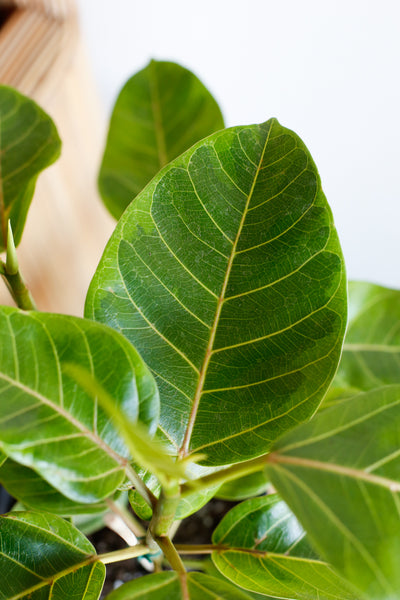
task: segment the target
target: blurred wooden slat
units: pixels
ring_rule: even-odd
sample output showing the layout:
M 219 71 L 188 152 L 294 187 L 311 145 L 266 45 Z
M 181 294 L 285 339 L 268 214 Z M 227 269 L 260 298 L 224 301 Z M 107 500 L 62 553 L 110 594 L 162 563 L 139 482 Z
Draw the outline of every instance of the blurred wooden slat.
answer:
M 18 8 L 25 8 L 31 10 L 37 10 L 45 14 L 51 18 L 54 18 L 64 20 L 69 18 L 76 13 L 76 9 L 74 0 L 1 0 L 0 5 L 12 5 Z
M 13 6 L 15 9 L 0 29 L 0 82 L 15 87 L 41 104 L 55 121 L 63 141 L 62 157 L 56 164 L 40 175 L 21 244 L 18 251 L 21 268 L 40 310 L 82 315 L 86 291 L 104 246 L 115 224 L 100 203 L 96 190 L 96 179 L 104 138 L 105 123 L 80 38 L 75 3 L 71 0 L 0 0 L 0 8 Z M 7 290 L 0 289 L 0 303 L 10 303 Z

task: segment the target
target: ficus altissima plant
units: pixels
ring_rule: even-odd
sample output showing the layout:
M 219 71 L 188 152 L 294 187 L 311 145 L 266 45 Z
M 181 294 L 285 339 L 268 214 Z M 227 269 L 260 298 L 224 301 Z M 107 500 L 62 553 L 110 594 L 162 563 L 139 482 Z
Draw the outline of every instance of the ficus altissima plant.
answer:
M 108 600 L 242 600 L 265 597 L 298 600 L 399 600 L 400 596 L 400 292 L 365 283 L 350 283 L 350 312 L 347 334 L 347 285 L 343 258 L 333 220 L 313 159 L 299 136 L 272 119 L 262 124 L 225 129 L 221 113 L 213 97 L 192 73 L 175 64 L 153 61 L 125 85 L 115 105 L 99 177 L 99 187 L 106 207 L 119 219 L 88 289 L 84 318 L 38 312 L 20 273 L 16 252 L 38 174 L 59 156 L 60 142 L 53 122 L 34 102 L 8 87 L 0 87 L 0 248 L 6 252 L 0 269 L 18 308 L 0 307 L 0 482 L 18 502 L 11 512 L 0 517 L 0 600 L 96 600 L 102 591 L 106 564 L 135 557 L 155 573 L 131 580 L 112 592 Z M 173 543 L 177 527 L 215 496 L 238 502 L 221 520 L 207 545 Z M 126 548 L 99 555 L 85 534 L 117 521 L 131 534 Z

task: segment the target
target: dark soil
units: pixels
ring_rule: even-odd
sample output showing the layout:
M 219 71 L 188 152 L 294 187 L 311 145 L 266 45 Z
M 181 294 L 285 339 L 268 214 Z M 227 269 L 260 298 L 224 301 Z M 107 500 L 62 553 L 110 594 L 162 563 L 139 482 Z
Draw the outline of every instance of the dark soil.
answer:
M 198 512 L 184 520 L 174 538 L 174 542 L 182 544 L 204 544 L 211 543 L 211 535 L 225 513 L 229 511 L 236 503 L 213 499 L 204 507 Z M 111 591 L 126 582 L 149 573 L 139 563 L 135 558 L 130 560 L 107 565 L 107 576 L 101 598 L 105 598 Z M 126 547 L 126 545 L 118 535 L 108 529 L 104 529 L 89 537 L 99 554 L 109 552 Z
M 15 501 L 1 485 L 0 488 L 0 514 L 2 514 L 6 513 L 11 510 L 12 507 L 15 502 Z
M 230 502 L 216 499 L 212 499 L 209 503 L 196 513 L 184 520 L 174 538 L 174 542 L 182 544 L 204 544 L 211 543 L 211 537 L 213 532 L 223 517 L 237 502 Z

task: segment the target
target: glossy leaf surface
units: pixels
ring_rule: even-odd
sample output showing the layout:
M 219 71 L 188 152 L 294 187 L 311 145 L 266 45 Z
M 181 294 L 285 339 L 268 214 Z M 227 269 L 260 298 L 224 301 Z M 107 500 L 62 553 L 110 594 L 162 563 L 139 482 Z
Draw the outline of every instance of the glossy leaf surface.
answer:
M 126 447 L 110 420 L 96 402 L 65 373 L 64 365 L 78 364 L 93 374 L 113 398 L 128 420 L 135 422 L 138 418 L 153 430 L 157 426 L 158 408 L 158 396 L 154 381 L 135 350 L 122 336 L 110 329 L 87 320 L 64 316 L 41 313 L 28 313 L 5 307 L 0 307 L 0 387 L 2 398 L 0 409 L 0 447 L 14 460 L 34 469 L 55 488 L 76 502 L 96 502 L 110 495 L 124 479 L 127 454 Z
M 106 600 L 226 600 L 251 600 L 245 592 L 238 589 L 223 581 L 211 576 L 200 573 L 190 572 L 184 577 L 180 579 L 177 573 L 168 572 L 164 572 L 131 581 L 123 585 L 109 595 Z
M 317 550 L 370 600 L 386 600 L 398 598 L 400 586 L 400 572 L 397 565 L 400 549 L 400 386 L 389 386 L 364 393 L 323 411 L 310 422 L 285 435 L 276 445 L 267 470 L 273 484 L 299 518 Z
M 400 384 L 400 291 L 362 282 L 349 282 L 349 322 L 338 372 L 332 384 L 333 392 L 337 394 L 341 390 L 346 394 L 364 391 L 388 384 Z
M 46 513 L 15 512 L 0 517 L 0 573 L 1 579 L 0 600 L 64 600 L 71 598 L 75 600 L 97 600 L 101 591 L 105 575 L 105 566 L 94 559 L 95 550 L 89 541 L 74 527 L 59 517 Z
M 238 585 L 252 591 L 280 598 L 299 600 L 334 599 L 348 600 L 356 598 L 342 579 L 325 563 L 319 560 L 311 548 L 299 523 L 285 503 L 275 495 L 248 500 L 233 508 L 222 520 L 213 534 L 213 543 L 221 548 L 212 554 L 213 561 L 221 573 Z
M 216 495 L 219 498 L 226 500 L 237 501 L 259 495 L 265 492 L 269 484 L 269 483 L 264 472 L 256 472 L 225 483 L 221 486 Z
M 126 207 L 162 167 L 203 138 L 225 126 L 219 107 L 210 93 L 194 74 L 175 63 L 152 61 L 145 68 L 136 74 L 125 84 L 116 102 L 111 119 L 106 146 L 99 176 L 99 188 L 105 204 L 113 216 L 119 218 Z
M 7 223 L 10 218 L 16 246 L 20 241 L 27 213 L 34 191 L 36 180 L 39 173 L 55 161 L 59 157 L 61 144 L 57 131 L 50 117 L 33 101 L 11 88 L 0 85 L 0 252 L 6 248 L 7 236 Z
M 0 468 L 0 483 L 8 492 L 13 497 L 19 501 L 28 509 L 43 511 L 47 511 L 62 516 L 69 516 L 81 514 L 105 512 L 108 508 L 105 502 L 100 502 L 92 504 L 82 503 L 77 503 L 63 495 L 52 486 L 37 473 L 32 469 L 22 465 L 8 458 Z
M 176 519 L 183 519 L 195 513 L 208 503 L 214 496 L 220 485 L 214 486 L 197 492 L 195 491 L 191 494 L 189 494 L 183 498 L 181 498 L 177 508 Z
M 233 128 L 211 135 L 166 167 L 126 210 L 108 244 L 90 288 L 86 305 L 86 315 L 120 330 L 135 346 L 157 378 L 161 399 L 161 430 L 181 457 L 196 451 L 208 456 L 204 464 L 215 465 L 241 461 L 264 453 L 278 435 L 312 415 L 336 370 L 345 325 L 346 307 L 343 261 L 329 207 L 322 192 L 316 167 L 302 141 L 292 132 L 272 120 L 261 125 Z

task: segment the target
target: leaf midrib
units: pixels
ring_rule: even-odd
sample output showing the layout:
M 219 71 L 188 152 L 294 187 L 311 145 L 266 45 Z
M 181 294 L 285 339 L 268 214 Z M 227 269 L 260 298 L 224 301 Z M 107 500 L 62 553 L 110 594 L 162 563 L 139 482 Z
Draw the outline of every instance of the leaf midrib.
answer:
M 392 409 L 400 405 L 400 399 L 396 399 L 395 401 L 381 405 L 366 413 L 362 413 L 360 417 L 353 418 L 349 422 L 341 424 L 335 428 L 332 428 L 317 435 L 309 436 L 305 439 L 286 445 L 279 449 L 279 452 L 284 453 L 320 442 L 330 437 L 333 437 L 361 424 L 370 419 L 374 418 L 384 412 Z M 386 390 L 387 388 L 400 389 L 399 385 L 396 384 L 391 386 L 382 386 L 382 390 Z
M 27 597 L 27 595 L 37 591 L 44 587 L 48 585 L 53 584 L 58 580 L 88 565 L 93 564 L 94 569 L 97 562 L 99 563 L 102 561 L 99 561 L 97 555 L 90 555 L 87 559 L 53 575 L 44 579 L 42 581 L 10 598 L 7 600 L 22 600 Z M 49 599 L 50 600 L 52 596 L 50 596 Z
M 315 589 L 317 593 L 321 590 L 321 587 L 301 577 L 301 574 L 290 568 L 290 563 L 301 562 L 305 563 L 313 567 L 316 565 L 324 567 L 336 577 L 338 576 L 333 572 L 331 567 L 327 562 L 317 559 L 310 559 L 302 557 L 296 557 L 278 553 L 270 552 L 258 553 L 248 549 L 232 548 L 232 551 L 239 554 L 244 553 L 249 553 L 258 558 L 263 568 L 266 569 L 266 564 L 260 561 L 266 559 L 288 573 L 293 577 L 311 587 Z M 226 564 L 237 572 L 237 567 L 229 561 L 226 555 L 231 549 L 227 549 L 220 554 Z M 248 579 L 254 583 L 259 584 L 256 578 L 254 579 L 247 573 L 241 571 L 240 575 Z M 282 579 L 278 582 L 286 588 L 291 597 L 293 590 L 292 586 L 288 587 Z M 328 592 L 329 596 L 325 594 L 324 598 L 338 599 L 337 592 Z M 332 583 L 322 574 L 318 571 L 319 576 L 332 585 Z M 335 581 L 333 585 L 337 585 Z
M 361 480 L 367 483 L 380 486 L 386 488 L 392 493 L 400 492 L 400 482 L 388 478 L 373 474 L 364 470 L 348 467 L 334 463 L 325 462 L 312 459 L 280 454 L 273 452 L 268 457 L 268 463 L 272 465 L 275 464 L 285 464 L 322 471 L 329 472 L 342 476 L 349 477 L 356 480 Z
M 391 353 L 395 354 L 400 352 L 400 345 L 392 345 L 376 343 L 345 343 L 343 347 L 343 352 L 378 352 Z
M 200 370 L 199 379 L 194 396 L 193 403 L 183 441 L 178 455 L 182 458 L 188 455 L 190 442 L 198 410 L 207 372 L 208 367 L 211 357 L 217 329 L 223 305 L 233 263 L 236 253 L 236 249 L 240 238 L 247 214 L 250 202 L 253 194 L 269 140 L 273 125 L 273 120 L 270 125 L 251 188 L 249 192 L 235 239 L 233 243 L 227 266 L 227 267 L 216 309 L 213 323 L 210 331 L 209 340 L 205 353 L 203 364 Z
M 9 521 L 13 522 L 17 522 L 24 526 L 42 532 L 51 538 L 53 538 L 58 542 L 65 546 L 69 546 L 73 551 L 78 552 L 84 556 L 88 556 L 88 553 L 61 536 L 54 531 L 46 529 L 36 523 L 30 523 L 25 520 L 18 518 L 18 514 L 17 512 L 10 515 L 3 517 Z M 5 556 L 9 556 L 3 552 L 1 553 Z M 22 563 L 17 563 L 22 565 L 23 567 Z
M 279 502 L 270 502 L 266 503 L 263 503 L 259 506 L 252 507 L 247 510 L 240 515 L 239 516 L 222 535 L 218 543 L 220 546 L 223 541 L 232 531 L 236 529 L 240 522 L 246 519 L 251 515 L 274 507 Z M 258 541 L 257 544 L 261 543 L 274 527 L 276 527 L 286 520 L 291 517 L 290 513 L 286 513 L 285 515 L 274 522 L 268 529 L 264 530 L 263 535 L 263 539 Z
M 122 467 L 126 469 L 129 464 L 129 461 L 118 454 L 97 435 L 86 427 L 69 412 L 62 407 L 57 405 L 37 391 L 33 390 L 21 382 L 14 379 L 8 376 L 4 373 L 0 373 L 0 378 L 14 386 L 20 389 L 27 394 L 36 398 L 41 402 L 59 414 L 68 421 L 105 452 Z M 45 439 L 42 443 L 46 443 Z
M 249 548 L 219 544 L 215 546 L 214 552 L 220 555 L 223 555 L 227 553 L 239 553 L 249 554 L 259 558 L 271 558 L 280 559 L 295 562 L 303 562 L 322 565 L 329 567 L 331 566 L 326 561 L 316 558 L 306 558 L 306 557 L 290 555 L 285 552 L 275 552 L 266 550 L 264 551 L 253 548 Z
M 151 100 L 151 104 L 154 120 L 154 124 L 157 146 L 158 157 L 160 168 L 164 167 L 168 163 L 165 139 L 162 123 L 162 118 L 160 101 L 160 97 L 157 79 L 157 73 L 156 71 L 157 67 L 155 61 L 151 61 L 149 72 Z
M 323 501 L 322 498 L 301 479 L 291 471 L 286 469 L 282 466 L 281 468 L 288 479 L 292 481 L 296 485 L 319 506 L 320 509 L 326 516 L 342 533 L 345 539 L 356 549 L 360 556 L 373 570 L 374 574 L 381 584 L 390 594 L 392 591 L 389 586 L 385 576 L 375 558 L 363 544 L 359 539 L 338 516 L 327 503 Z M 318 462 L 307 459 L 310 462 Z M 285 457 L 289 459 L 294 457 Z

